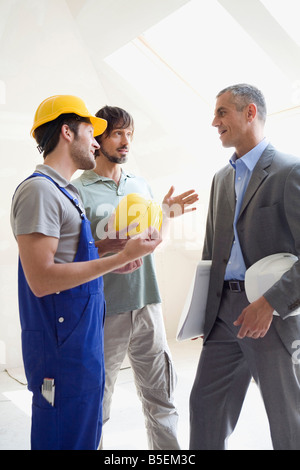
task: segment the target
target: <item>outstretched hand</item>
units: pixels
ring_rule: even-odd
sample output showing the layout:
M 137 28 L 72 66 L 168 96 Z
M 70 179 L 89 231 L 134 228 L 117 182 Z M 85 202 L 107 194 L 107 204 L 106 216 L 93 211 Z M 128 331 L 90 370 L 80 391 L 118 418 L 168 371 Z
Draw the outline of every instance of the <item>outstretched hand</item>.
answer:
M 168 192 L 165 196 L 163 200 L 162 206 L 164 214 L 169 218 L 173 218 L 192 211 L 196 210 L 196 207 L 189 207 L 193 204 L 198 201 L 199 198 L 197 193 L 195 193 L 195 190 L 190 190 L 183 193 L 177 196 L 173 196 L 174 191 L 176 187 L 172 186 Z

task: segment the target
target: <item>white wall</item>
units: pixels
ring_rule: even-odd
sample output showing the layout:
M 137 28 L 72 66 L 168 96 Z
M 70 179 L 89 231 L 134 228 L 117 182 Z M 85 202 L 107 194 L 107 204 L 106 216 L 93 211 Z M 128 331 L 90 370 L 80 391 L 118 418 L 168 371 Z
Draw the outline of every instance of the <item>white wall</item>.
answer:
M 1 206 L 0 279 L 0 369 L 19 367 L 22 363 L 17 294 L 17 273 L 18 253 L 16 243 L 11 233 L 10 222 L 10 211 L 11 199 L 17 185 L 32 172 L 37 164 L 42 162 L 34 141 L 29 135 L 35 110 L 41 101 L 47 97 L 56 94 L 73 94 L 81 97 L 86 103 L 90 111 L 94 113 L 103 105 L 109 103 L 109 99 L 92 60 L 91 47 L 89 41 L 93 40 L 94 54 L 105 55 L 107 46 L 116 47 L 133 38 L 140 32 L 140 28 L 147 28 L 174 9 L 187 1 L 185 0 L 165 0 L 162 6 L 160 1 L 130 0 L 124 10 L 124 2 L 119 0 L 67 0 L 0 0 L 0 156 L 1 160 L 0 175 Z M 116 43 L 96 30 L 102 22 L 107 25 L 108 20 L 113 21 L 113 27 L 105 33 L 116 39 L 115 27 L 122 31 Z M 136 14 L 142 15 L 143 20 L 141 25 L 136 20 Z M 76 17 L 85 30 L 81 32 Z M 121 18 L 124 13 L 128 16 L 126 22 Z M 130 10 L 135 11 L 135 15 L 130 14 Z M 135 20 L 136 26 L 130 22 Z
M 18 256 L 16 243 L 11 233 L 9 216 L 12 195 L 18 183 L 33 171 L 37 163 L 42 163 L 42 159 L 37 150 L 34 141 L 29 135 L 35 110 L 40 102 L 48 96 L 55 94 L 65 93 L 77 95 L 83 98 L 91 111 L 96 112 L 94 101 L 105 102 L 106 96 L 92 64 L 74 24 L 74 19 L 64 1 L 59 0 L 17 1 L 0 1 L 0 36 L 1 40 L 0 57 L 0 79 L 5 87 L 5 95 L 0 105 L 0 153 L 1 157 L 0 180 L 1 201 L 0 284 L 0 366 L 16 367 L 21 364 L 20 335 L 17 295 L 17 266 Z
M 11 234 L 9 215 L 12 195 L 17 184 L 30 174 L 41 158 L 29 134 L 35 110 L 41 101 L 52 94 L 74 94 L 83 98 L 92 113 L 106 104 L 124 107 L 134 116 L 136 129 L 130 160 L 127 165 L 129 169 L 146 177 L 151 185 L 157 200 L 161 201 L 171 184 L 175 184 L 177 194 L 192 187 L 200 194 L 198 210 L 172 223 L 170 240 L 156 254 L 157 273 L 163 301 L 164 315 L 168 337 L 175 337 L 178 321 L 201 253 L 210 183 L 214 172 L 228 161 L 232 151 L 222 149 L 215 130 L 211 128 L 215 94 L 226 85 L 246 80 L 260 87 L 266 94 L 270 114 L 266 131 L 273 144 L 284 150 L 300 155 L 299 143 L 300 113 L 300 81 L 295 60 L 285 75 L 282 53 L 276 64 L 276 54 L 267 55 L 262 31 L 265 26 L 256 15 L 256 28 L 243 29 L 232 16 L 235 0 L 126 0 L 0 0 L 0 189 L 1 193 L 0 288 L 0 367 L 18 367 L 21 363 L 20 333 L 17 298 L 17 245 Z M 237 19 L 247 27 L 247 10 L 238 12 Z M 154 55 L 138 38 L 143 32 L 143 38 L 159 53 Z M 266 37 L 268 49 L 272 40 L 276 51 L 276 36 L 270 37 L 269 31 Z M 248 7 L 260 8 L 258 1 L 244 0 Z M 273 30 L 278 32 L 278 27 L 272 20 Z M 203 7 L 200 15 L 196 9 Z M 282 113 L 286 108 L 294 108 Z M 173 11 L 173 15 L 164 20 Z

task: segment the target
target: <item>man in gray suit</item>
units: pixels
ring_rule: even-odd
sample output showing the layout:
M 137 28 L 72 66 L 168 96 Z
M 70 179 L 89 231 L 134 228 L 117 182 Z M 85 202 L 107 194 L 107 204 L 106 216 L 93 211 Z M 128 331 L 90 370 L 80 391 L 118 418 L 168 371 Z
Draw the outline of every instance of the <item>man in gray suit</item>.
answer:
M 264 127 L 266 116 L 266 105 L 262 93 L 253 86 L 242 84 L 226 88 L 217 95 L 215 114 L 212 125 L 217 128 L 223 147 L 235 147 L 235 152 L 228 165 L 215 174 L 212 186 L 203 253 L 203 259 L 212 260 L 212 264 L 204 331 L 203 348 L 190 399 L 191 427 L 190 449 L 225 449 L 227 439 L 235 428 L 250 380 L 254 378 L 260 389 L 268 417 L 274 449 L 300 449 L 300 366 L 292 359 L 294 342 L 300 339 L 300 316 L 289 316 L 300 304 L 300 260 L 282 276 L 280 280 L 257 300 L 249 304 L 244 289 L 245 270 L 259 260 L 271 254 L 287 252 L 300 256 L 300 159 L 279 152 L 264 139 Z M 273 316 L 274 309 L 280 316 Z

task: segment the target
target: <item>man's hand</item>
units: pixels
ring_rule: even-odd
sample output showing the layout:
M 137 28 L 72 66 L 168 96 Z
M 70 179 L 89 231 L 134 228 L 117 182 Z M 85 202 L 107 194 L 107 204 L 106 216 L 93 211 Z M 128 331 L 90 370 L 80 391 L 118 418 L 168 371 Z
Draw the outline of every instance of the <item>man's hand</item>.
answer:
M 257 300 L 253 302 L 243 310 L 241 314 L 234 323 L 235 326 L 241 326 L 239 331 L 237 337 L 241 339 L 245 337 L 250 337 L 255 339 L 264 337 L 268 331 L 272 321 L 273 317 L 273 308 L 266 299 L 262 296 Z
M 95 241 L 95 246 L 97 247 L 99 256 L 100 257 L 106 254 L 110 254 L 117 253 L 123 250 L 128 240 L 126 239 L 115 238 L 115 239 L 110 238 L 106 238 L 102 240 Z
M 137 236 L 135 236 L 128 240 L 126 246 L 122 252 L 125 257 L 128 257 L 129 260 L 135 260 L 143 257 L 153 252 L 156 248 L 162 241 L 161 235 L 156 228 L 150 227 L 149 229 Z
M 118 274 L 128 274 L 133 272 L 140 268 L 142 266 L 143 262 L 142 258 L 136 260 L 131 262 L 124 266 L 113 271 L 113 273 Z
M 137 227 L 138 223 L 132 223 L 127 227 L 117 232 L 114 227 L 115 213 L 113 213 L 110 217 L 106 226 L 106 230 L 103 235 L 103 239 L 96 241 L 95 245 L 98 249 L 98 253 L 101 258 L 104 254 L 108 254 L 117 253 L 123 250 L 129 238 L 128 233 L 132 230 Z
M 188 207 L 195 203 L 199 199 L 198 194 L 196 194 L 194 190 L 190 190 L 183 193 L 177 196 L 173 196 L 175 189 L 172 185 L 169 191 L 163 199 L 162 208 L 165 215 L 170 218 L 176 217 L 188 212 L 196 210 L 196 207 Z

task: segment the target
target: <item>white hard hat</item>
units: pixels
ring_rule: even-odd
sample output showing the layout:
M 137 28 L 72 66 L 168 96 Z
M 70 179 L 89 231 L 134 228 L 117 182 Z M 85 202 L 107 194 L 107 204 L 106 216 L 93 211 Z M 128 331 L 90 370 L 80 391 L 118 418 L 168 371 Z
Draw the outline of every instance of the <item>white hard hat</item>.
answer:
M 294 263 L 298 260 L 297 256 L 290 253 L 278 253 L 266 257 L 258 261 L 247 270 L 245 276 L 245 289 L 248 300 L 250 303 L 256 300 L 261 296 L 273 285 L 281 278 L 283 274 L 291 268 Z M 300 309 L 292 311 L 292 315 L 298 314 L 300 313 Z M 274 312 L 275 315 L 279 313 Z

